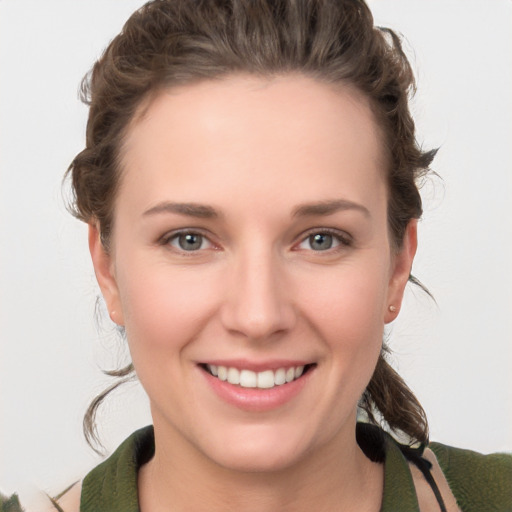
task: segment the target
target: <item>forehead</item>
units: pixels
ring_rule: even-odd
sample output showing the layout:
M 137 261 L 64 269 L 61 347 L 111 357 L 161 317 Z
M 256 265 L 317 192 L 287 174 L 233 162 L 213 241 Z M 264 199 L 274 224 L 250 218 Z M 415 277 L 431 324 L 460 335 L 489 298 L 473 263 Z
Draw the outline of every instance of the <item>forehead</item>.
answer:
M 157 200 L 152 196 L 159 187 L 163 195 L 182 193 L 180 200 L 205 201 L 222 189 L 231 194 L 230 187 L 247 188 L 264 193 L 285 185 L 288 193 L 326 195 L 330 187 L 337 186 L 337 180 L 344 179 L 338 184 L 357 193 L 374 186 L 381 187 L 385 180 L 385 154 L 380 131 L 368 102 L 364 96 L 349 86 L 332 86 L 304 76 L 284 76 L 270 78 L 236 76 L 163 90 L 145 104 L 128 129 L 121 156 L 122 175 L 120 193 L 125 189 L 136 190 L 141 201 Z M 297 196 L 298 201 L 310 198 Z

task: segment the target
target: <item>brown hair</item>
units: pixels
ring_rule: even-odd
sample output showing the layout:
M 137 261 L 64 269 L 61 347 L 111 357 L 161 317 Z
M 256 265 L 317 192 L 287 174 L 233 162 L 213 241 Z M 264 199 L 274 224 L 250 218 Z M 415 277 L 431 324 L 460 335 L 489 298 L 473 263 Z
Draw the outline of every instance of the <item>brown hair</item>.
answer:
M 71 175 L 74 200 L 71 208 L 75 216 L 86 222 L 94 221 L 99 224 L 102 242 L 108 251 L 113 218 L 113 206 L 120 175 L 119 155 L 126 130 L 142 102 L 160 89 L 239 73 L 247 73 L 266 76 L 277 74 L 300 73 L 326 83 L 353 85 L 369 99 L 381 129 L 389 156 L 388 181 L 388 222 L 394 249 L 400 249 L 408 221 L 421 217 L 422 207 L 417 182 L 427 171 L 436 151 L 423 152 L 415 140 L 415 126 L 408 107 L 409 95 L 414 92 L 414 76 L 397 35 L 389 29 L 374 27 L 372 14 L 362 0 L 153 0 L 135 12 L 104 52 L 82 84 L 82 98 L 90 106 L 85 149 L 76 156 L 66 174 Z M 387 349 L 384 345 L 372 378 L 360 402 L 373 423 L 379 415 L 392 429 L 402 431 L 423 444 L 428 441 L 428 427 L 425 412 L 413 394 L 384 358 Z M 98 407 L 109 392 L 133 375 L 133 366 L 111 373 L 123 379 L 94 400 L 84 417 L 84 430 L 88 441 L 97 440 L 94 419 Z

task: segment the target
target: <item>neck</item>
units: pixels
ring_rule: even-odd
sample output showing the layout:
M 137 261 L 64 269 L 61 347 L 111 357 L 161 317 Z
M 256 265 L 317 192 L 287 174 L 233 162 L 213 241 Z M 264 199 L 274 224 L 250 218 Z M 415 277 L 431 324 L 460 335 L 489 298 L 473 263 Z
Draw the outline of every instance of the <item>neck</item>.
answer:
M 181 511 L 191 512 L 208 510 L 212 512 L 223 511 L 265 512 L 337 511 L 380 511 L 383 485 L 383 466 L 370 461 L 359 448 L 355 439 L 355 424 L 352 436 L 341 436 L 288 467 L 274 471 L 256 472 L 232 470 L 221 466 L 201 455 L 195 454 L 193 448 L 174 439 L 170 444 L 159 438 L 157 425 L 155 423 L 155 436 L 156 448 L 154 458 L 140 469 L 139 476 L 139 501 L 142 512 Z

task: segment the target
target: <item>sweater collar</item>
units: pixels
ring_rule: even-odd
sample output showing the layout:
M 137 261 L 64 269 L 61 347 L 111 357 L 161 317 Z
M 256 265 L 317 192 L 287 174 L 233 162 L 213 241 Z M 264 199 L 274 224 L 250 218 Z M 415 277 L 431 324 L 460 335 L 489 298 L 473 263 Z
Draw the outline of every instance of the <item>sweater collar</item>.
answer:
M 137 475 L 139 468 L 153 457 L 155 448 L 153 427 L 149 426 L 137 431 L 124 441 L 112 455 L 88 474 L 83 481 L 80 511 L 85 512 L 96 512 L 101 509 L 111 512 L 139 512 L 137 485 Z M 413 481 L 409 466 L 396 441 L 390 436 L 376 427 L 366 427 L 358 424 L 357 437 L 359 443 L 370 458 L 380 457 L 384 465 L 384 486 L 381 512 L 420 512 Z M 375 454 L 371 456 L 367 452 L 369 445 Z

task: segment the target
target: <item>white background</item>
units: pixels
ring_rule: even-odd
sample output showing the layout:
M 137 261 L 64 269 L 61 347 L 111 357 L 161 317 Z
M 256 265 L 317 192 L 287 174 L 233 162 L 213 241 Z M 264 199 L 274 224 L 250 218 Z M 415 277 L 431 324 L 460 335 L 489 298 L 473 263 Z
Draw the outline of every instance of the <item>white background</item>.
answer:
M 86 109 L 77 99 L 78 82 L 141 0 L 0 0 L 0 447 L 0 488 L 5 492 L 21 491 L 22 495 L 37 487 L 54 493 L 81 476 L 100 460 L 86 445 L 81 434 L 81 418 L 90 399 L 108 383 L 99 368 L 114 368 L 123 353 L 109 324 L 99 332 L 93 317 L 97 290 L 87 252 L 85 227 L 66 212 L 61 194 L 61 178 L 71 159 L 83 147 Z M 512 2 L 508 0 L 372 0 L 376 23 L 393 27 L 407 36 L 407 50 L 417 71 L 419 92 L 414 103 L 419 139 L 427 148 L 441 146 L 434 168 L 444 178 L 427 183 L 423 192 L 427 210 L 420 226 L 420 248 L 413 271 L 435 294 L 437 306 L 419 291 L 409 290 L 405 308 L 390 334 L 394 362 L 428 411 L 433 439 L 481 451 L 512 450 L 512 151 Z M 133 384 L 112 398 L 99 416 L 100 430 L 109 451 L 136 427 L 150 422 L 143 393 Z

